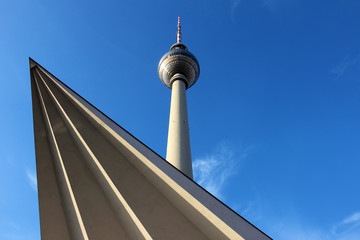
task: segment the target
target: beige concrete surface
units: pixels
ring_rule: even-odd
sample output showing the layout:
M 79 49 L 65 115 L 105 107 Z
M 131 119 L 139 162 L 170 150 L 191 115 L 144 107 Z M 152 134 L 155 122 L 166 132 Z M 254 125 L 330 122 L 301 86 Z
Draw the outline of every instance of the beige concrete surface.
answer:
M 185 83 L 181 80 L 175 80 L 172 84 L 171 104 L 170 113 L 168 135 L 166 160 L 170 162 L 174 166 L 187 175 L 188 177 L 193 178 L 192 165 L 191 153 L 190 146 L 189 127 L 188 122 L 187 103 L 186 98 L 186 88 Z
M 259 230 L 223 204 L 166 161 L 87 102 L 31 59 L 30 69 L 32 88 L 35 144 L 37 168 L 41 233 L 42 239 L 173 239 L 271 239 Z

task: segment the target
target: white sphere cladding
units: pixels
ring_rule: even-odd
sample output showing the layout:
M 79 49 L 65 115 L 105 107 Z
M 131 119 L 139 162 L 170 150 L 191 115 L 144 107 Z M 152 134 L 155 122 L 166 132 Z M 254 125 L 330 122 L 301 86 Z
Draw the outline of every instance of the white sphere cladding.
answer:
M 176 74 L 180 74 L 186 77 L 182 80 L 186 83 L 186 88 L 190 88 L 197 80 L 199 76 L 200 72 L 200 67 L 198 62 L 196 58 L 192 53 L 187 50 L 186 46 L 181 43 L 177 43 L 172 46 L 169 52 L 166 53 L 161 59 L 159 63 L 158 70 L 159 77 L 161 80 L 167 87 L 172 88 L 172 82 L 177 79 L 173 77 Z

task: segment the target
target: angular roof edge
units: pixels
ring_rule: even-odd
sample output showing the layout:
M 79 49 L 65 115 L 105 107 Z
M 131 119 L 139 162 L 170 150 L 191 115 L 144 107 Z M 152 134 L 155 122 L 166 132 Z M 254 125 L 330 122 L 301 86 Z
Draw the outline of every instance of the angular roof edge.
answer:
M 143 170 L 140 171 L 147 171 L 146 176 L 159 185 L 173 181 L 173 185 L 163 186 L 163 192 L 169 187 L 174 189 L 186 201 L 193 201 L 189 199 L 195 198 L 195 203 L 191 206 L 196 207 L 201 207 L 198 203 L 202 205 L 242 237 L 246 239 L 271 239 L 271 238 L 226 205 L 206 190 L 184 174 L 147 146 L 86 100 L 31 58 L 29 58 L 30 71 L 34 70 L 36 66 L 46 75 L 77 105 L 95 121 L 104 126 L 105 131 L 109 133 L 109 138 L 120 142 L 133 152 L 143 163 L 133 163 Z M 161 172 L 157 171 L 158 168 Z M 184 215 L 188 215 L 186 212 Z M 182 188 L 185 192 L 181 190 Z

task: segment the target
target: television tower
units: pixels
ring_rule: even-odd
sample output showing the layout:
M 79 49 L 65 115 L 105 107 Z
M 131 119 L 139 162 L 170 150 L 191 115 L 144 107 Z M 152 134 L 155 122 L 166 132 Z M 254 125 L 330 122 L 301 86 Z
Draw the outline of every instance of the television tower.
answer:
M 181 33 L 180 16 L 178 16 L 177 37 L 177 41 L 161 59 L 158 68 L 158 72 L 160 79 L 166 86 L 172 90 L 168 136 L 166 160 L 176 167 L 181 171 L 191 178 L 193 177 L 189 132 L 186 96 L 186 89 L 190 88 L 198 79 L 200 72 L 199 64 L 196 58 L 181 41 Z

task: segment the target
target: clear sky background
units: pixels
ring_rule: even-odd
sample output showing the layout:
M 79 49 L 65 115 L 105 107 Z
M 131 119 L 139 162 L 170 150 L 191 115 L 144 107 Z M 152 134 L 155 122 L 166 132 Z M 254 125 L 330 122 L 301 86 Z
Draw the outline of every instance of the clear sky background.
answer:
M 237 212 L 274 239 L 285 240 L 360 240 L 360 0 L 264 0 L 118 1 L 89 1 L 1 0 L 0 5 L 0 110 L 0 240 L 23 240 L 40 239 L 30 83 L 28 57 L 32 58 L 156 152 L 165 158 L 171 92 L 162 84 L 157 75 L 158 61 L 176 40 L 177 15 L 182 15 L 182 41 L 200 61 L 201 71 L 199 80 L 187 93 L 192 153 L 196 181 Z

